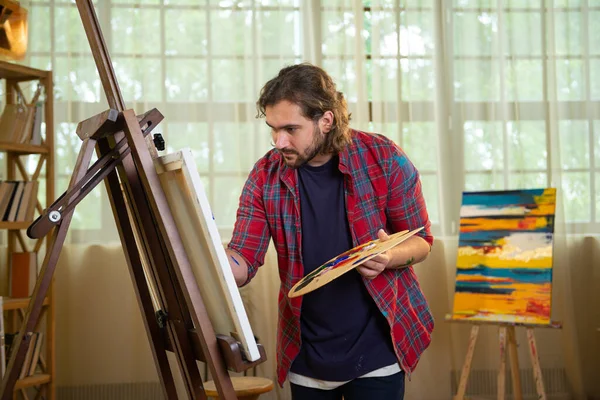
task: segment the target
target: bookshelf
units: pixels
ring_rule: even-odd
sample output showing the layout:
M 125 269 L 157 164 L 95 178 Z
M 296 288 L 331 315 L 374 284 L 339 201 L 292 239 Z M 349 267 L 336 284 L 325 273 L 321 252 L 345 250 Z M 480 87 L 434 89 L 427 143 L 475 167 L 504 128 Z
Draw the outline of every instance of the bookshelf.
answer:
M 0 60 L 0 83 L 4 88 L 4 98 L 0 100 L 6 104 L 15 104 L 19 96 L 23 94 L 27 97 L 29 93 L 24 93 L 27 87 L 40 85 L 43 89 L 43 105 L 42 112 L 45 125 L 45 138 L 39 146 L 26 143 L 0 142 L 0 153 L 4 154 L 6 161 L 6 173 L 5 180 L 31 181 L 44 178 L 45 186 L 40 185 L 38 199 L 43 199 L 44 205 L 39 201 L 35 201 L 36 214 L 33 218 L 55 200 L 53 93 L 53 82 L 52 71 L 41 70 Z M 43 246 L 49 244 L 46 238 L 35 241 L 28 238 L 25 231 L 32 221 L 0 221 L 0 230 L 6 230 L 6 257 L 0 264 L 4 264 L 6 276 L 0 279 L 7 283 L 3 288 L 0 284 L 0 295 L 4 295 L 2 309 L 6 332 L 14 332 L 20 328 L 21 321 L 27 310 L 30 298 L 8 298 L 9 288 L 10 257 L 12 252 L 32 252 L 39 254 Z M 42 316 L 36 331 L 44 332 L 44 347 L 40 361 L 41 368 L 35 374 L 18 380 L 14 389 L 14 399 L 27 398 L 27 389 L 37 388 L 46 400 L 55 400 L 55 321 L 53 287 L 52 283 L 47 297 L 44 301 Z M 33 174 L 28 173 L 22 157 L 33 155 L 37 165 Z M 40 257 L 37 264 L 41 266 Z

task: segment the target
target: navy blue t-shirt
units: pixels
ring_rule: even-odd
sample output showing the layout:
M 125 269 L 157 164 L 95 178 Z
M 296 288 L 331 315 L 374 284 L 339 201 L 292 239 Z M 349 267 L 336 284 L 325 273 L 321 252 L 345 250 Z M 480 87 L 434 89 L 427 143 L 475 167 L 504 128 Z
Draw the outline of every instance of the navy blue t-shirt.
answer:
M 322 287 L 304 296 L 302 301 L 301 320 L 301 336 L 302 342 L 300 353 L 291 366 L 291 372 L 321 380 L 336 381 L 351 380 L 374 370 L 397 362 L 392 345 L 389 325 L 370 296 L 358 271 L 352 270 Z M 303 166 L 298 169 L 302 230 L 302 253 L 305 275 L 336 256 L 352 248 L 352 240 L 346 212 L 343 174 L 338 170 L 339 158 L 335 157 L 320 167 Z

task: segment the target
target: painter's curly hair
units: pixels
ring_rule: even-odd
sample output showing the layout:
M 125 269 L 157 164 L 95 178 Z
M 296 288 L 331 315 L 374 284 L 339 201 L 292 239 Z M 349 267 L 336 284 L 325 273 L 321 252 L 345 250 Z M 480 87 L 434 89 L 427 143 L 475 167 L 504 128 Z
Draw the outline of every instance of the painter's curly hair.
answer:
M 265 117 L 266 106 L 273 106 L 284 99 L 300 107 L 304 116 L 316 122 L 327 111 L 331 111 L 334 116 L 331 130 L 326 136 L 324 152 L 338 154 L 351 140 L 349 124 L 350 116 L 343 93 L 336 90 L 336 86 L 332 79 L 322 68 L 306 63 L 284 67 L 276 77 L 268 81 L 262 89 L 257 103 L 258 117 Z

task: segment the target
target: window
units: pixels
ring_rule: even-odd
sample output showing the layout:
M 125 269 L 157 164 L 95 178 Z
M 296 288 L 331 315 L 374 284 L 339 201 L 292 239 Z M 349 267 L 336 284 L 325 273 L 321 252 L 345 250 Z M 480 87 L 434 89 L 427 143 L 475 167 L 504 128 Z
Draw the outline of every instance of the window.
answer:
M 334 76 L 340 90 L 346 94 L 353 116 L 352 127 L 383 133 L 401 145 L 420 171 L 425 195 L 436 234 L 456 234 L 451 224 L 456 222 L 460 190 L 507 189 L 555 185 L 561 179 L 567 220 L 575 231 L 597 231 L 600 227 L 600 40 L 600 26 L 600 0 L 506 0 L 500 3 L 490 0 L 322 0 L 315 10 L 299 0 L 206 0 L 97 0 L 97 11 L 127 105 L 140 112 L 156 107 L 167 117 L 157 130 L 164 134 L 169 152 L 185 146 L 191 147 L 224 238 L 230 234 L 242 185 L 252 164 L 269 148 L 269 135 L 263 121 L 256 120 L 255 102 L 261 86 L 283 66 L 305 60 L 313 47 L 318 61 Z M 53 68 L 55 75 L 58 193 L 64 191 L 80 145 L 74 133 L 75 124 L 106 109 L 106 103 L 75 4 L 66 0 L 31 0 L 30 53 L 27 63 L 40 68 Z M 112 214 L 103 190 L 95 191 L 77 208 L 73 229 L 80 232 L 113 230 Z M 99 208 L 102 212 L 101 220 L 86 217 Z
M 353 112 L 353 127 L 384 134 L 400 145 L 419 170 L 431 220 L 437 225 L 440 219 L 439 210 L 437 138 L 435 118 L 435 105 L 436 99 L 434 69 L 435 60 L 434 55 L 436 46 L 433 2 L 421 0 L 384 1 L 364 0 L 359 8 L 360 14 L 355 13 L 356 1 L 322 2 L 321 12 L 323 37 L 322 41 L 323 67 L 332 74 L 339 87 L 346 95 L 353 111 L 360 107 L 357 103 L 361 89 L 366 93 L 369 114 L 362 118 Z M 361 44 L 362 51 L 356 52 L 356 42 Z
M 95 3 L 98 17 L 113 63 L 123 96 L 128 106 L 140 113 L 155 107 L 165 115 L 165 121 L 153 131 L 163 133 L 168 151 L 191 147 L 217 221 L 225 238 L 229 235 L 234 223 L 239 196 L 246 177 L 254 162 L 270 148 L 270 137 L 263 121 L 256 120 L 255 101 L 261 85 L 284 65 L 301 61 L 302 39 L 300 28 L 300 11 L 298 1 L 212 1 L 198 3 L 192 0 L 109 0 Z M 78 122 L 105 110 L 107 105 L 76 5 L 69 1 L 34 1 L 29 8 L 31 21 L 29 59 L 27 63 L 35 67 L 55 70 L 55 106 L 57 162 L 57 195 L 65 191 L 81 144 L 74 131 Z M 103 187 L 95 190 L 77 207 L 71 231 L 83 240 L 94 240 L 100 232 L 112 232 L 114 226 L 111 210 Z M 103 210 L 99 219 L 97 209 Z
M 504 7 L 498 8 L 497 3 L 483 0 L 454 0 L 452 8 L 453 118 L 455 131 L 462 132 L 464 151 L 465 189 L 472 190 L 557 186 L 557 178 L 562 180 L 565 217 L 574 231 L 596 230 L 600 225 L 597 205 L 600 192 L 597 187 L 598 161 L 594 143 L 600 142 L 597 121 L 600 117 L 600 97 L 598 93 L 600 66 L 600 49 L 597 44 L 598 29 L 593 21 L 600 16 L 600 2 L 560 0 L 551 3 L 512 0 L 504 3 Z

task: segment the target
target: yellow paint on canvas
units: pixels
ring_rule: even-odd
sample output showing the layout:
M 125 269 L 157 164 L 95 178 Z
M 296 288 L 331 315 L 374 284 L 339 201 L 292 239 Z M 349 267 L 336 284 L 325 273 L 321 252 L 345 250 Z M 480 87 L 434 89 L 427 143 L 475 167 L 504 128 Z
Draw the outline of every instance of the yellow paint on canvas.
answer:
M 537 196 L 533 196 L 536 203 L 537 204 L 550 204 L 554 205 L 555 203 L 556 192 L 556 188 L 546 188 L 541 195 Z
M 529 211 L 526 216 L 542 216 L 549 215 L 553 216 L 555 213 L 555 204 L 551 203 L 538 203 L 536 209 L 529 210 Z
M 491 314 L 501 316 L 523 316 L 535 317 L 536 313 L 528 310 L 528 306 L 550 307 L 548 300 L 551 289 L 551 284 L 528 284 L 519 283 L 508 286 L 504 285 L 492 285 L 493 288 L 504 288 L 509 287 L 516 290 L 510 295 L 471 293 L 459 292 L 455 293 L 453 315 L 471 316 L 479 314 Z M 549 310 L 547 319 L 542 315 L 537 317 L 535 322 L 542 323 L 549 321 Z M 461 276 L 457 276 L 457 280 L 461 281 Z
M 468 313 L 466 314 L 452 314 L 452 320 L 484 321 L 497 323 L 500 322 L 504 322 L 512 324 L 516 323 L 540 325 L 550 325 L 553 323 L 549 317 L 541 317 L 535 314 L 523 315 L 506 315 L 485 313 Z
M 484 265 L 489 268 L 552 268 L 552 257 L 535 257 L 519 259 L 511 259 L 479 254 L 474 254 L 470 255 L 459 255 L 457 258 L 457 268 L 474 268 L 480 265 Z

